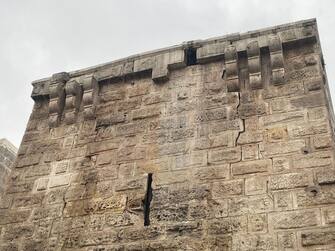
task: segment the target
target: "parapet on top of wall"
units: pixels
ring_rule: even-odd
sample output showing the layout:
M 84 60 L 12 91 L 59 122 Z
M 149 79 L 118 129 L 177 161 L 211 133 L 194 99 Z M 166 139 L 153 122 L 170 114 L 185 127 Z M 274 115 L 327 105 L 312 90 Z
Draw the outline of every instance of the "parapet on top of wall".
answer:
M 53 127 L 58 125 L 60 120 L 64 120 L 68 125 L 76 120 L 79 110 L 83 111 L 85 119 L 94 118 L 95 108 L 97 102 L 98 82 L 108 79 L 121 79 L 127 77 L 135 76 L 144 72 L 151 73 L 152 79 L 155 83 L 167 81 L 169 77 L 169 71 L 195 64 L 201 64 L 224 59 L 225 65 L 222 77 L 225 81 L 228 92 L 237 92 L 244 88 L 253 90 L 264 88 L 266 82 L 275 85 L 281 85 L 286 83 L 283 50 L 283 45 L 293 43 L 310 41 L 319 42 L 315 18 L 302 21 L 244 33 L 237 33 L 205 40 L 190 41 L 178 45 L 133 56 L 88 68 L 71 72 L 56 73 L 51 77 L 32 82 L 33 90 L 31 97 L 35 100 L 44 99 L 50 99 L 49 108 L 49 125 Z M 241 66 L 248 67 L 247 81 L 242 81 L 238 71 Z M 262 50 L 267 56 L 262 59 Z M 264 72 L 264 65 L 269 68 Z M 266 77 L 272 80 L 267 82 Z

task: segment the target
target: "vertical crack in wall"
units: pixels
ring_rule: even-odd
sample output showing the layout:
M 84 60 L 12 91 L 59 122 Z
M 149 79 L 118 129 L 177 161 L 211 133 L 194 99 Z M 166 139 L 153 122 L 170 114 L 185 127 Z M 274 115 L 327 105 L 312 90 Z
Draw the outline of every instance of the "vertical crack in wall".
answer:
M 236 137 L 235 146 L 237 146 L 240 135 L 245 132 L 245 119 L 241 119 L 242 121 L 242 131 L 238 131 L 238 136 Z M 238 119 L 240 117 L 239 114 L 239 108 L 241 104 L 241 96 L 240 92 L 237 93 L 238 97 L 238 105 L 236 107 L 237 111 L 237 115 Z
M 144 214 L 144 226 L 149 226 L 150 224 L 150 206 L 153 195 L 152 190 L 152 173 L 148 173 L 147 181 L 147 185 L 146 192 L 143 202 Z

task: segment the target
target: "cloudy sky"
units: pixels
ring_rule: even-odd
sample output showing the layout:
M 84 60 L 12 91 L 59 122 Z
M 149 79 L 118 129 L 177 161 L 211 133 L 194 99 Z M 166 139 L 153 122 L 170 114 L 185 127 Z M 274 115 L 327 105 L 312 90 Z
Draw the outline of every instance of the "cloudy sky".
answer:
M 184 41 L 207 38 L 237 32 L 242 32 L 309 18 L 317 17 L 322 46 L 325 57 L 330 85 L 335 82 L 335 19 L 334 15 L 335 1 L 331 0 L 236 0 L 232 1 L 220 0 L 108 0 L 28 0 L 0 0 L 0 70 L 1 74 L 0 87 L 0 138 L 5 137 L 17 146 L 19 146 L 33 103 L 30 97 L 32 88 L 30 84 L 33 80 L 49 76 L 54 73 L 62 71 L 70 71 L 106 62 L 133 54 L 162 47 L 178 44 Z M 335 98 L 335 86 L 331 93 Z

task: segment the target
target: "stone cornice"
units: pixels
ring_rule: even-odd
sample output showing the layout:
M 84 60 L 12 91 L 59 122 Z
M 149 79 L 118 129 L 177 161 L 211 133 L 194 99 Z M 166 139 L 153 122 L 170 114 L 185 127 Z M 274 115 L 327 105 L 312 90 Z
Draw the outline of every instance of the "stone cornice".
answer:
M 152 79 L 156 82 L 168 79 L 169 70 L 186 66 L 186 61 L 184 53 L 185 49 L 190 47 L 197 48 L 196 54 L 198 63 L 205 63 L 223 57 L 228 47 L 235 47 L 236 52 L 243 51 L 248 51 L 247 47 L 251 44 L 255 47 L 260 48 L 269 46 L 273 48 L 271 55 L 272 60 L 280 60 L 280 48 L 276 47 L 268 43 L 278 42 L 282 44 L 298 40 L 318 37 L 315 18 L 301 21 L 243 33 L 236 33 L 204 40 L 198 40 L 186 42 L 181 44 L 157 50 L 146 52 L 110 62 L 66 73 L 59 73 L 55 74 L 51 77 L 38 80 L 32 82 L 33 88 L 32 97 L 34 100 L 45 97 L 49 98 L 50 92 L 50 85 L 54 82 L 61 76 L 68 78 L 61 81 L 65 82 L 71 79 L 86 78 L 91 75 L 98 81 L 111 78 L 117 78 L 146 71 L 152 71 Z M 282 68 L 277 65 L 273 70 L 273 77 L 280 82 L 284 75 Z M 254 75 L 253 83 L 255 88 L 259 87 L 257 70 Z M 256 63 L 258 60 L 256 54 L 256 58 L 252 60 Z M 239 88 L 232 86 L 232 91 Z

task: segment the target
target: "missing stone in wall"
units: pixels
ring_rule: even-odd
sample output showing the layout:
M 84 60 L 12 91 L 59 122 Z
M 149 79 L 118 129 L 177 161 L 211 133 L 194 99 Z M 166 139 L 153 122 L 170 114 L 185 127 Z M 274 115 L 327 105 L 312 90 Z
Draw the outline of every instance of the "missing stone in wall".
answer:
M 186 65 L 188 66 L 195 65 L 197 64 L 196 49 L 197 48 L 189 47 L 185 49 L 185 53 Z
M 149 226 L 150 224 L 150 206 L 153 194 L 152 193 L 152 178 L 153 174 L 152 173 L 148 173 L 147 179 L 147 183 L 146 192 L 143 202 L 144 214 L 144 226 Z

